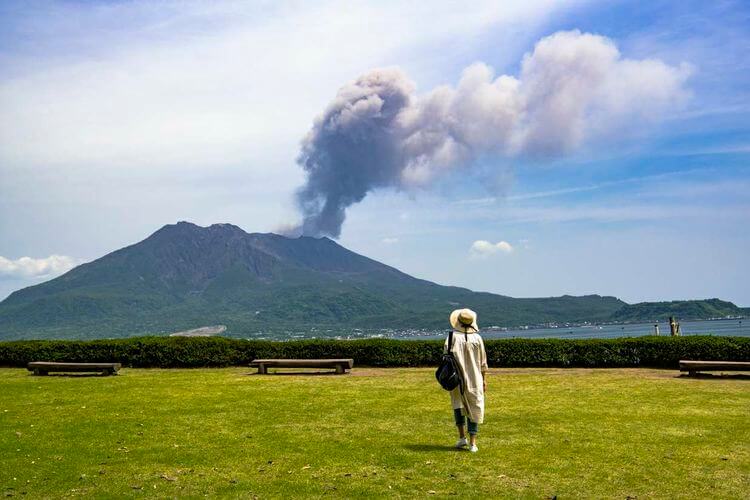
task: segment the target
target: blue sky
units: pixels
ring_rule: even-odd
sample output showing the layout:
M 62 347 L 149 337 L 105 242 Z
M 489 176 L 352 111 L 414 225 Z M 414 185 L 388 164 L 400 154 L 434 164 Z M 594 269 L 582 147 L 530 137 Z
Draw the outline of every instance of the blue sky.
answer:
M 251 231 L 267 232 L 299 219 L 292 197 L 306 177 L 296 162 L 300 142 L 339 88 L 373 68 L 398 67 L 415 83 L 420 96 L 440 85 L 456 85 L 465 67 L 482 61 L 497 74 L 520 75 L 523 59 L 540 40 L 559 31 L 578 30 L 608 38 L 629 60 L 658 60 L 671 67 L 690 67 L 683 101 L 648 120 L 625 123 L 614 132 L 555 157 L 481 155 L 471 168 L 452 168 L 427 186 L 376 190 L 348 210 L 340 241 L 343 245 L 424 279 L 515 296 L 539 296 L 593 293 L 615 295 L 629 301 L 719 297 L 749 307 L 750 189 L 750 7 L 741 2 L 475 2 L 470 9 L 443 2 L 415 3 L 407 8 L 395 2 L 63 2 L 2 2 L 0 14 L 0 297 L 141 239 L 165 224 L 187 219 L 202 225 L 229 221 Z

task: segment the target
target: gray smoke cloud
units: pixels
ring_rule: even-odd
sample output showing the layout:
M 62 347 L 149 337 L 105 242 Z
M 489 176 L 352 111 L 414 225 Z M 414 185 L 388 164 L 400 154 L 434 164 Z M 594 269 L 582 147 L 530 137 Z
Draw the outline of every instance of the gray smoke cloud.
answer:
M 441 86 L 423 95 L 417 95 L 414 83 L 398 68 L 372 70 L 341 88 L 302 142 L 298 163 L 307 173 L 306 183 L 297 193 L 297 201 L 304 219 L 296 232 L 312 236 L 339 236 L 348 207 L 361 201 L 371 191 L 384 188 L 428 187 L 443 174 L 457 168 L 471 169 L 477 156 L 490 154 L 511 158 L 527 156 L 556 157 L 574 152 L 581 147 L 657 120 L 684 101 L 687 96 L 684 84 L 690 73 L 688 65 L 672 66 L 655 59 L 633 60 L 623 58 L 614 43 L 605 37 L 573 31 L 556 33 L 540 40 L 523 59 L 519 76 L 502 75 L 496 78 L 492 69 L 481 62 L 465 68 L 457 86 Z

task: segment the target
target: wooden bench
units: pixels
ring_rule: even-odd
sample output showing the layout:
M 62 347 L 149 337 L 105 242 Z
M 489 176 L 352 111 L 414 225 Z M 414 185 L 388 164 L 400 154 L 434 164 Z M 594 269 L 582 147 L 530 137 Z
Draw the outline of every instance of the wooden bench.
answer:
M 268 367 L 295 368 L 334 368 L 337 374 L 342 374 L 353 367 L 353 359 L 256 359 L 251 362 L 249 366 L 258 368 L 258 374 L 267 374 Z
M 28 370 L 33 372 L 34 375 L 48 375 L 49 372 L 100 372 L 104 375 L 115 375 L 121 367 L 121 363 L 80 363 L 58 362 L 29 362 L 27 366 Z
M 680 360 L 679 364 L 681 373 L 687 371 L 689 376 L 695 376 L 698 372 L 705 371 L 750 371 L 750 362 L 722 361 L 714 361 Z

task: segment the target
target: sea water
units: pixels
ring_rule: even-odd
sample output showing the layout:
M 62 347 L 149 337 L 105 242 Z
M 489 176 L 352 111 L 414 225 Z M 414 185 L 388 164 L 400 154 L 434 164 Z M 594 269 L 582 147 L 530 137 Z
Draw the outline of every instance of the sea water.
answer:
M 575 339 L 633 337 L 655 334 L 655 324 L 659 325 L 660 336 L 670 336 L 669 322 L 663 322 L 569 326 L 508 328 L 486 327 L 480 324 L 480 333 L 484 339 L 519 338 L 560 338 Z M 375 329 L 358 329 L 336 330 L 321 328 L 315 328 L 308 331 L 297 331 L 257 333 L 248 338 L 275 340 L 295 340 L 315 338 L 353 339 L 364 338 L 389 338 L 407 340 L 443 339 L 448 331 L 447 327 L 443 330 Z M 736 336 L 750 337 L 750 318 L 744 319 L 728 319 L 680 321 L 680 328 L 682 336 L 699 335 Z
M 644 323 L 601 325 L 571 326 L 560 326 L 552 328 L 543 328 L 485 329 L 481 330 L 482 337 L 487 339 L 500 338 L 566 338 L 571 339 L 632 337 L 655 334 L 655 325 L 658 324 L 660 336 L 670 336 L 670 327 L 668 322 L 660 322 L 658 323 Z M 695 335 L 740 336 L 750 336 L 750 319 L 719 319 L 715 320 L 680 321 L 680 334 L 684 336 Z

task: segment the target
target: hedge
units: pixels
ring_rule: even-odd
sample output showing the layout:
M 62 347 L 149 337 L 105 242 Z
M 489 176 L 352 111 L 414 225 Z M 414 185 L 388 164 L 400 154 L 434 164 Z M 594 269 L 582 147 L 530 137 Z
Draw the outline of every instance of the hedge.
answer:
M 281 342 L 224 338 L 143 337 L 126 339 L 83 341 L 50 341 L 40 340 L 0 342 L 0 367 L 25 367 L 29 361 L 119 362 L 128 367 L 218 367 L 246 365 L 255 358 L 353 358 L 356 366 L 387 367 L 437 366 L 442 353 L 443 341 L 375 339 L 353 340 L 306 340 Z M 506 339 L 485 341 L 489 365 L 493 367 L 634 367 L 677 368 L 679 359 L 750 361 L 750 338 L 702 336 L 670 337 L 645 336 L 632 338 L 575 340 L 565 339 Z

